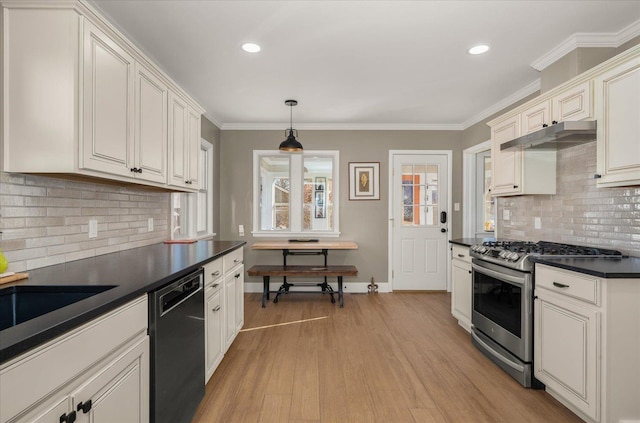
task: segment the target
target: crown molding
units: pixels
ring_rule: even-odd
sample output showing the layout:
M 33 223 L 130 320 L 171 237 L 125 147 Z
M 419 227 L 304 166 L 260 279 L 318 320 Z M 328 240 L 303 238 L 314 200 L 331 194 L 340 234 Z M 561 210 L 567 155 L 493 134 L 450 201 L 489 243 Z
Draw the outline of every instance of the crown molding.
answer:
M 316 124 L 318 123 L 296 123 L 293 129 L 300 130 L 337 130 L 341 131 L 354 130 L 364 131 L 365 130 L 374 130 L 379 131 L 383 130 L 396 131 L 431 131 L 436 130 L 457 131 L 465 129 L 461 124 L 430 124 L 394 123 L 352 123 L 348 124 L 334 123 Z M 289 128 L 289 123 L 227 123 L 219 127 L 223 130 L 272 130 L 283 131 Z
M 484 120 L 510 106 L 528 96 L 535 93 L 539 92 L 541 87 L 541 81 L 539 78 L 495 104 L 494 104 L 463 122 L 461 126 L 463 130 L 468 128 L 473 125 Z
M 640 35 L 640 19 L 615 33 L 577 33 L 572 35 L 557 46 L 530 64 L 536 71 L 541 71 L 567 54 L 579 47 L 602 47 L 616 48 L 633 38 Z

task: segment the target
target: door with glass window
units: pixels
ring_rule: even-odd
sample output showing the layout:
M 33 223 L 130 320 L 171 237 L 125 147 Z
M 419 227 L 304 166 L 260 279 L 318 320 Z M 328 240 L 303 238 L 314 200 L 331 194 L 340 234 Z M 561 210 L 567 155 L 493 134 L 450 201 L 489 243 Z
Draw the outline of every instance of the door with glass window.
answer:
M 441 154 L 393 154 L 393 164 L 392 191 L 390 197 L 392 204 L 392 290 L 447 290 L 448 219 L 448 155 Z

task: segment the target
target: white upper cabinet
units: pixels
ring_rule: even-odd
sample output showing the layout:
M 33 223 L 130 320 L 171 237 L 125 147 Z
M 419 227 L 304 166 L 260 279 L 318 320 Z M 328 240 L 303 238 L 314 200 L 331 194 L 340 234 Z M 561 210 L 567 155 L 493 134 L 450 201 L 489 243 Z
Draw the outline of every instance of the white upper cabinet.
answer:
M 603 187 L 626 186 L 640 184 L 640 52 L 635 57 L 615 67 L 600 75 L 595 79 L 596 95 L 597 137 L 597 185 Z
M 497 195 L 515 193 L 520 193 L 521 181 L 521 158 L 522 152 L 519 150 L 512 150 L 500 151 L 500 145 L 520 136 L 521 135 L 520 120 L 520 115 L 516 115 L 502 122 L 491 128 L 492 148 L 491 154 L 492 158 L 492 180 L 491 195 Z
M 522 125 L 522 135 L 526 135 L 541 129 L 551 124 L 551 101 L 547 100 L 533 106 L 521 113 Z
M 199 186 L 199 173 L 200 129 L 201 115 L 194 109 L 180 96 L 170 93 L 169 100 L 169 170 L 169 184 L 187 190 L 197 190 Z
M 203 110 L 145 56 L 86 3 L 78 1 L 56 2 L 34 0 L 28 2 L 2 1 L 3 24 L 2 30 L 4 71 L 1 78 L 6 89 L 3 93 L 2 170 L 8 172 L 80 175 L 184 191 L 198 190 L 198 155 L 200 148 L 200 117 Z M 184 105 L 181 162 L 177 168 L 185 174 L 181 184 L 174 183 L 169 171 L 171 166 L 169 138 L 172 115 L 169 102 L 169 93 L 179 96 Z
M 555 122 L 570 121 L 587 120 L 592 117 L 593 107 L 592 108 L 591 81 L 586 81 L 578 85 L 563 91 L 552 98 L 552 120 L 551 125 Z
M 134 176 L 128 165 L 133 162 L 132 152 L 133 138 L 132 112 L 134 104 L 133 100 L 134 86 L 134 59 L 105 34 L 89 22 L 84 22 L 84 68 L 83 111 L 84 123 L 82 164 L 81 168 L 127 176 Z

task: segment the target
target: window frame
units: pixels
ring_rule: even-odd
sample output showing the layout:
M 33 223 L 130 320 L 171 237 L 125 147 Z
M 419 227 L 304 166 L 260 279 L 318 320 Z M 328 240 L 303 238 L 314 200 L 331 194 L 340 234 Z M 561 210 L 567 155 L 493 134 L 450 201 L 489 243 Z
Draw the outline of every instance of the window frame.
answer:
M 206 173 L 202 181 L 201 187 L 198 192 L 186 193 L 188 192 L 174 193 L 171 196 L 171 205 L 170 209 L 171 217 L 171 240 L 184 240 L 191 239 L 195 240 L 211 238 L 217 235 L 213 230 L 213 213 L 214 209 L 213 198 L 213 175 L 214 153 L 213 144 L 205 139 L 201 139 L 200 148 L 197 160 L 201 160 L 201 154 L 205 153 L 205 161 L 207 162 Z M 198 231 L 197 227 L 199 207 L 197 202 L 199 193 L 203 192 L 206 186 L 206 200 L 207 204 L 206 231 Z M 173 212 L 176 201 L 179 201 L 180 207 L 183 211 L 181 214 L 181 223 L 186 229 L 182 235 L 176 235 L 175 231 L 176 227 L 176 223 L 173 217 Z
M 301 153 L 291 153 L 278 150 L 253 150 L 253 224 L 252 236 L 257 237 L 285 237 L 289 238 L 302 237 L 306 238 L 313 237 L 340 237 L 339 222 L 339 200 L 340 196 L 339 171 L 340 167 L 339 160 L 339 150 L 305 150 Z M 290 214 L 289 219 L 289 228 L 285 230 L 260 230 L 261 203 L 260 198 L 260 158 L 265 157 L 271 157 L 280 156 L 289 158 L 289 178 L 290 184 L 289 207 Z M 333 162 L 332 166 L 333 192 L 333 230 L 303 230 L 304 188 L 304 157 L 330 157 Z

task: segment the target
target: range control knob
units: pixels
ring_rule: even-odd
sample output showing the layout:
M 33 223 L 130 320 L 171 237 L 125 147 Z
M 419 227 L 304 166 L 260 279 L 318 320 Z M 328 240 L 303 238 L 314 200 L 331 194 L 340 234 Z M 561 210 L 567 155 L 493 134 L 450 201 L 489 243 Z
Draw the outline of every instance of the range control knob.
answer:
M 509 254 L 509 259 L 514 262 L 518 260 L 520 257 L 518 253 L 513 252 Z

